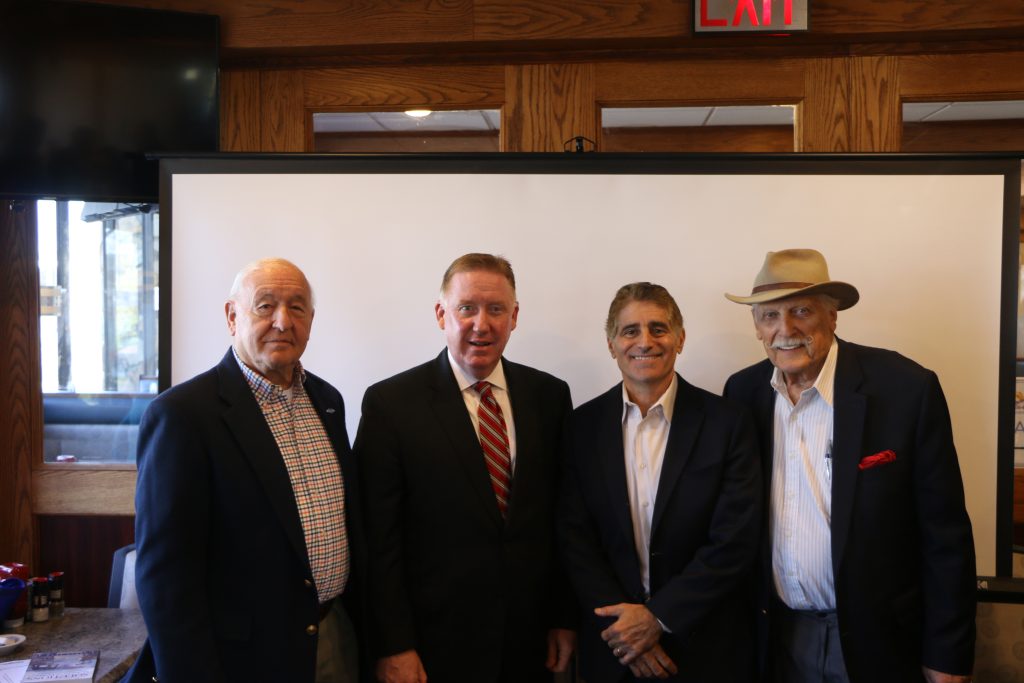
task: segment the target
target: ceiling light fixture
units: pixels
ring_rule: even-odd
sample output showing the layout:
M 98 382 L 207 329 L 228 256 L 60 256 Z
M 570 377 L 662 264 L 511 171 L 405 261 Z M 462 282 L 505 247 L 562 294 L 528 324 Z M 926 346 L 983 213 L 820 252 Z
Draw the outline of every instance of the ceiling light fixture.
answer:
M 423 118 L 429 116 L 432 112 L 432 110 L 426 109 L 411 109 L 404 112 L 406 115 L 415 118 Z

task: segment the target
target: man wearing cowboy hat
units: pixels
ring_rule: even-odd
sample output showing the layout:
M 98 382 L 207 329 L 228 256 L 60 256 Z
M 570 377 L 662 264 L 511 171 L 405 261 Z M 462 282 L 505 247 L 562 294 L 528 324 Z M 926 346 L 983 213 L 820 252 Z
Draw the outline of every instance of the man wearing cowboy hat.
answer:
M 834 337 L 838 312 L 856 304 L 860 295 L 851 284 L 830 280 L 824 256 L 811 249 L 794 249 L 768 253 L 749 296 L 725 295 L 731 301 L 751 305 L 756 336 L 764 345 L 768 359 L 732 375 L 725 386 L 725 395 L 746 405 L 754 416 L 760 442 L 768 511 L 758 581 L 760 658 L 766 679 L 781 683 L 839 682 L 872 683 L 920 681 L 954 683 L 969 682 L 973 661 L 976 571 L 972 536 L 946 403 L 936 375 L 895 352 L 853 344 Z

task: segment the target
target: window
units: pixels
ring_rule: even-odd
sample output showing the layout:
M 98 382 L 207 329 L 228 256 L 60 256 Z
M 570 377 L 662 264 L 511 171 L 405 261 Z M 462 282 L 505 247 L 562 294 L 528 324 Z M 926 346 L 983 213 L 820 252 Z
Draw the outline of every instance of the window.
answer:
M 313 114 L 314 151 L 324 153 L 394 153 L 417 152 L 499 152 L 500 111 L 496 109 L 478 110 L 445 110 L 411 109 L 406 111 L 348 112 L 319 112 Z
M 794 105 L 754 105 L 748 106 L 623 107 L 606 107 L 601 109 L 602 151 L 613 152 L 769 152 L 782 153 L 794 151 Z
M 158 265 L 159 211 L 152 205 L 43 200 L 37 203 L 40 288 L 40 346 L 42 387 L 44 403 L 44 462 L 134 462 L 138 418 L 157 390 L 158 344 Z
M 902 103 L 902 117 L 903 123 L 901 152 L 954 152 L 1017 151 L 1024 148 L 1024 101 L 1018 100 L 1000 101 L 908 102 Z

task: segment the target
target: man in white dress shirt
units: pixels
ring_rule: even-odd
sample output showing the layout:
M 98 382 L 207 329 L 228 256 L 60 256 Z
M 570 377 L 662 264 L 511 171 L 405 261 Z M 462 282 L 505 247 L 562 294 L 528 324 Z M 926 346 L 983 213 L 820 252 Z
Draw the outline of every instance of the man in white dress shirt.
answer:
M 859 293 L 851 284 L 830 280 L 824 256 L 810 249 L 769 252 L 749 296 L 726 295 L 731 301 L 751 305 L 757 338 L 763 342 L 768 359 L 730 377 L 724 395 L 749 407 L 758 429 L 768 501 L 767 530 L 761 556 L 759 645 L 765 679 L 781 683 L 857 683 L 966 683 L 973 665 L 975 565 L 972 537 L 945 398 L 934 373 L 893 352 L 849 343 L 835 338 L 837 312 L 857 304 Z
M 568 384 L 546 373 L 508 360 L 502 355 L 516 325 L 519 310 L 512 267 L 503 257 L 473 252 L 455 259 L 443 276 L 434 315 L 447 345 L 435 359 L 371 386 L 365 394 L 354 450 L 363 466 L 369 551 L 371 615 L 377 679 L 383 683 L 538 683 L 567 668 L 575 643 L 573 627 L 575 607 L 556 556 L 554 511 L 564 426 L 572 406 Z
M 567 571 L 582 607 L 579 644 L 582 676 L 588 683 L 616 683 L 654 677 L 680 681 L 732 683 L 751 680 L 754 660 L 752 622 L 744 591 L 756 554 L 760 524 L 760 485 L 754 433 L 746 411 L 684 381 L 673 369 L 686 337 L 678 305 L 664 287 L 642 281 L 621 287 L 612 302 L 606 324 L 607 345 L 624 381 L 577 409 L 573 416 L 561 504 L 559 529 Z

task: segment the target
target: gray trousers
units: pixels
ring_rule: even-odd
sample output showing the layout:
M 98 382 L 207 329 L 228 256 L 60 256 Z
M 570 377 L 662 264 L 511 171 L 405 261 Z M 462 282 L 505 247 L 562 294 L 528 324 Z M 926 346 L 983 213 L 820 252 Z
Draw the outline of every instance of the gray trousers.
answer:
M 344 609 L 340 599 L 335 599 L 331 609 L 320 622 L 318 637 L 316 683 L 358 683 L 358 654 L 355 633 L 352 623 Z
M 774 683 L 849 683 L 840 642 L 836 612 L 799 611 L 790 609 L 781 603 L 776 603 L 772 618 L 771 628 L 773 645 L 771 654 Z

